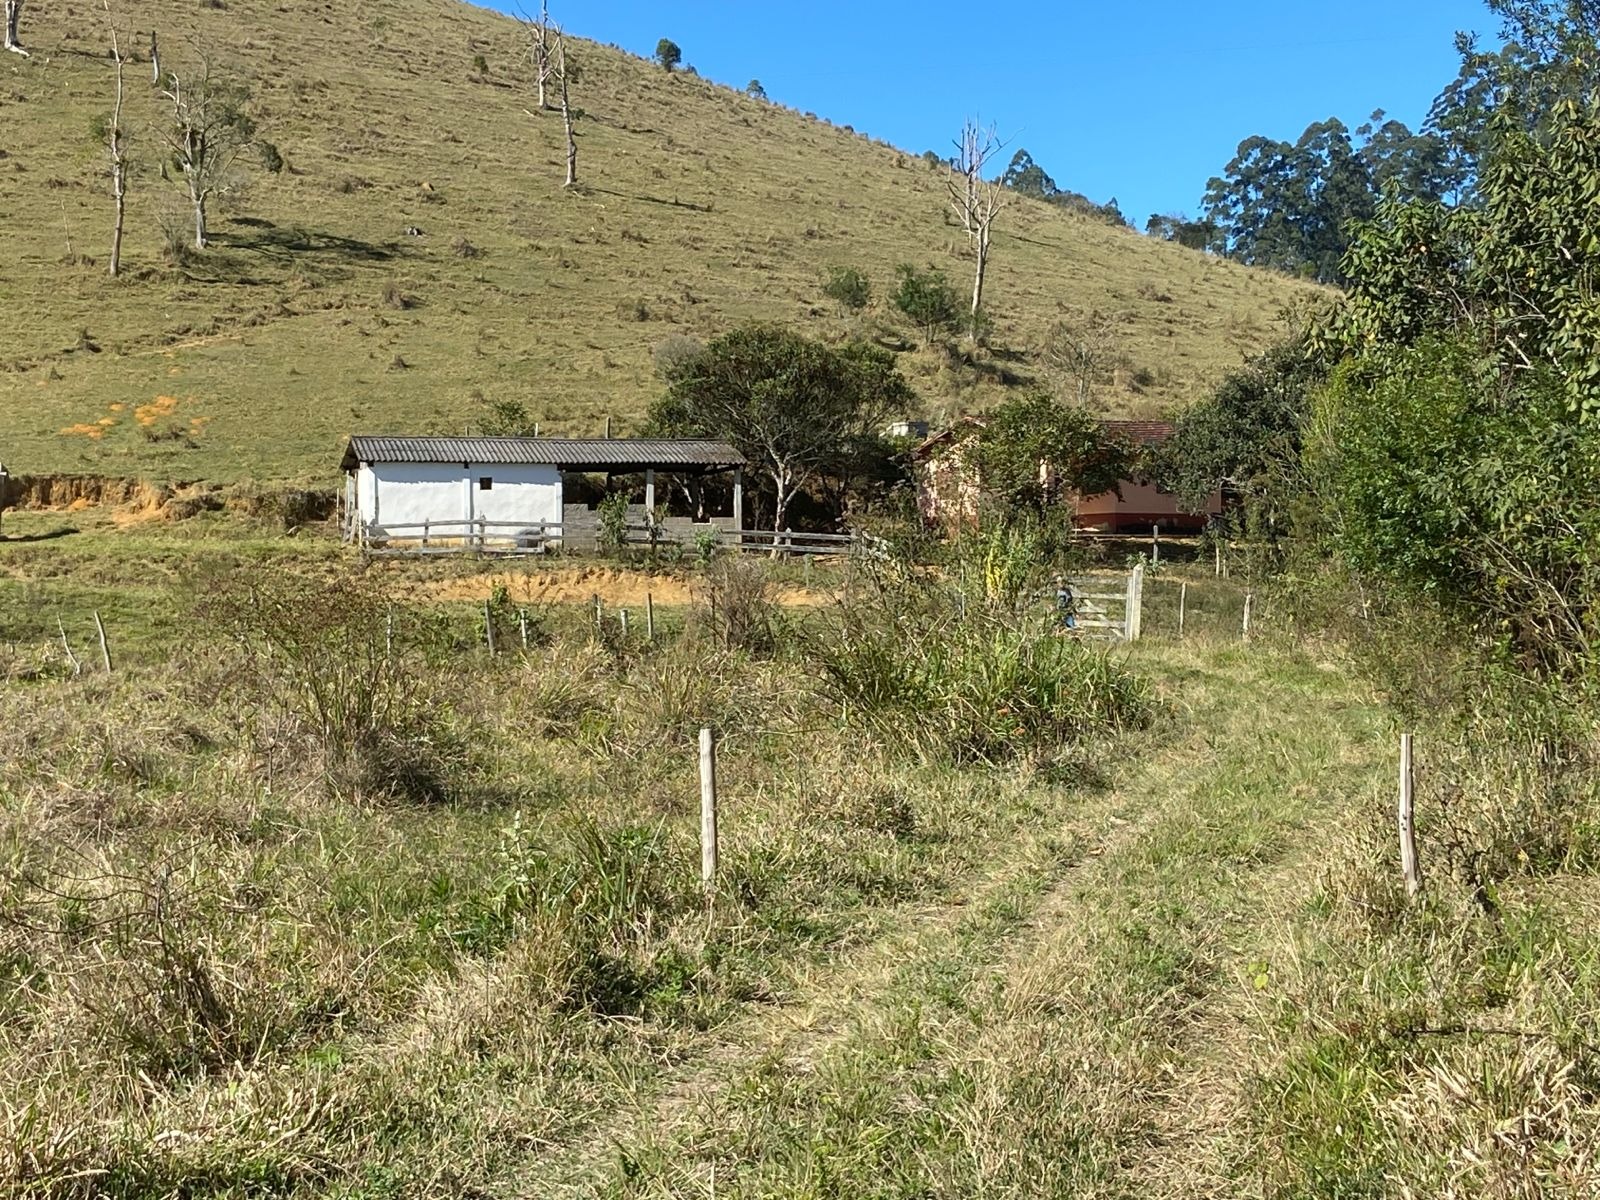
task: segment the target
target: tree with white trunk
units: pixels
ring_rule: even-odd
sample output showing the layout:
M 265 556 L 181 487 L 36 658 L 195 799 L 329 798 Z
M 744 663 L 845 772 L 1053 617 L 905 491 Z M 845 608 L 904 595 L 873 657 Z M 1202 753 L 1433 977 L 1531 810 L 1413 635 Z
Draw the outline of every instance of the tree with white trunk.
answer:
M 169 107 L 169 118 L 164 134 L 174 167 L 182 176 L 193 211 L 196 250 L 208 246 L 207 207 L 213 197 L 226 193 L 234 182 L 234 167 L 240 155 L 256 143 L 256 123 L 247 110 L 251 94 L 243 84 L 214 74 L 207 60 L 196 70 L 188 73 L 188 78 L 171 71 L 162 94 Z
M 974 251 L 975 267 L 970 309 L 972 327 L 975 331 L 982 304 L 991 248 L 994 221 L 1005 205 L 1005 190 L 999 181 L 986 180 L 983 175 L 985 168 L 1004 145 L 993 126 L 984 128 L 976 118 L 965 121 L 960 137 L 955 143 L 957 154 L 951 161 L 948 187 L 951 206 Z
M 102 0 L 108 22 L 115 73 L 114 106 L 110 116 L 99 131 L 109 159 L 109 171 L 114 207 L 114 221 L 108 273 L 115 279 L 120 272 L 125 217 L 128 174 L 128 138 L 123 122 L 124 92 L 124 63 L 115 18 L 108 0 Z
M 19 34 L 19 24 L 24 0 L 5 0 L 4 49 L 28 57 L 28 52 L 21 44 Z

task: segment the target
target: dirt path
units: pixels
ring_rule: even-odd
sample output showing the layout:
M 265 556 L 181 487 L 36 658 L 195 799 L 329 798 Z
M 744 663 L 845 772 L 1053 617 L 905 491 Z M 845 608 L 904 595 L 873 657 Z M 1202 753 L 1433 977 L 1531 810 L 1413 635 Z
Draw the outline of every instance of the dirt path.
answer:
M 1011 1195 L 1220 1197 L 1238 1195 L 1236 1137 L 1252 1068 L 1247 1011 L 1275 933 L 1272 914 L 1289 910 L 1313 883 L 1314 866 L 1351 802 L 1372 780 L 1373 710 L 1327 669 L 1297 662 L 1286 669 L 1224 649 L 1191 653 L 1168 647 L 1151 663 L 1189 712 L 1183 733 L 1132 763 L 1117 790 L 1083 798 L 1064 823 L 1027 837 L 969 889 L 963 903 L 901 911 L 877 940 L 811 979 L 788 1005 L 755 1011 L 718 1031 L 689 1059 L 584 1136 L 520 1170 L 505 1192 L 527 1197 L 593 1195 L 609 1184 L 618 1195 L 698 1196 L 721 1167 L 719 1195 L 763 1195 L 802 1169 L 807 1150 L 786 1138 L 834 1104 L 830 1081 L 899 1070 L 883 1039 L 910 1012 L 934 1026 L 932 1057 L 889 1091 L 941 1074 L 982 1077 L 1000 1094 L 1052 1057 L 1104 1053 L 1091 1071 L 1067 1071 L 1044 1102 L 1060 1110 L 1035 1114 L 1047 1131 L 1089 1118 L 1083 1164 L 1043 1164 L 1025 1187 L 1014 1182 L 1004 1155 L 1027 1156 L 1027 1145 L 1000 1148 L 995 1162 L 961 1161 L 978 1190 Z M 970 1082 L 947 1097 L 949 1125 L 1010 1129 L 1007 1103 L 968 1095 Z M 892 1111 L 861 1123 L 862 1138 L 906 1139 L 905 1114 Z M 1163 946 L 1175 966 L 1124 967 L 1122 955 L 1148 938 Z M 735 1162 L 715 1156 L 716 1133 L 730 1123 L 755 1132 Z M 933 1147 L 894 1160 L 893 1169 L 941 1174 L 922 1159 Z M 796 1093 L 775 1100 L 761 1084 L 775 1068 Z M 936 1019 L 928 980 L 960 997 Z M 623 1185 L 616 1171 L 624 1158 L 643 1174 Z

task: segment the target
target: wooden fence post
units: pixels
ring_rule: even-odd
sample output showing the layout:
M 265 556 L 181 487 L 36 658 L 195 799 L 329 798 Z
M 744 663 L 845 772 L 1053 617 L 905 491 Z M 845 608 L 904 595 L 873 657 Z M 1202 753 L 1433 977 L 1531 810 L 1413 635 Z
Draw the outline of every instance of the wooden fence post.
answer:
M 1399 793 L 1398 822 L 1402 873 L 1408 898 L 1414 898 L 1419 894 L 1422 884 L 1420 866 L 1414 824 L 1413 734 L 1400 734 Z
M 595 631 L 598 634 L 603 632 L 603 601 L 597 593 L 593 598 Z
M 386 624 L 385 635 L 386 655 L 392 658 L 394 650 L 394 620 L 392 604 L 386 608 Z
M 625 641 L 628 637 L 630 625 L 629 610 L 625 608 L 619 609 L 619 615 L 621 634 Z
M 708 893 L 714 886 L 718 865 L 718 825 L 716 769 L 716 751 L 713 729 L 706 727 L 701 729 L 699 739 L 701 803 L 702 884 Z
M 1159 525 L 1153 523 L 1152 530 L 1152 565 L 1159 565 L 1160 559 Z
M 486 643 L 489 654 L 492 656 L 496 653 L 496 649 L 493 618 L 490 601 L 485 600 L 483 608 L 486 634 Z
M 656 635 L 655 615 L 652 593 L 647 593 L 646 600 L 646 628 L 647 640 L 653 643 Z
M 96 609 L 93 615 L 98 634 L 104 669 L 109 675 L 113 670 L 112 658 L 109 648 L 107 633 L 100 615 Z
M 524 652 L 528 649 L 529 643 L 529 624 L 526 609 L 519 609 L 519 623 L 521 646 Z
M 1180 586 L 1178 621 L 1178 638 L 1183 639 L 1185 631 L 1186 599 L 1187 589 L 1187 583 L 1183 582 Z
M 1221 543 L 1219 541 L 1214 544 L 1214 576 L 1221 579 L 1222 571 L 1222 560 Z
M 1242 625 L 1242 635 L 1247 640 L 1250 635 L 1253 600 L 1253 592 L 1247 592 L 1244 603 Z

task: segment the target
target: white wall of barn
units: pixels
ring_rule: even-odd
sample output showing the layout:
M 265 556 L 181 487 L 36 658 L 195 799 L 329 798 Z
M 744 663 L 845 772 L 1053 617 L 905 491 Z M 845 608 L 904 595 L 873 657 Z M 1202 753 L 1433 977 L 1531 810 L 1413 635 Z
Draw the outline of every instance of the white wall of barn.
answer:
M 438 530 L 442 537 L 464 531 L 464 523 L 479 521 L 525 525 L 558 524 L 562 521 L 562 483 L 559 469 L 552 466 L 384 463 L 360 465 L 357 472 L 356 488 L 359 516 L 372 532 L 393 531 L 394 537 L 420 537 L 421 530 L 398 528 L 405 526 L 457 526 Z

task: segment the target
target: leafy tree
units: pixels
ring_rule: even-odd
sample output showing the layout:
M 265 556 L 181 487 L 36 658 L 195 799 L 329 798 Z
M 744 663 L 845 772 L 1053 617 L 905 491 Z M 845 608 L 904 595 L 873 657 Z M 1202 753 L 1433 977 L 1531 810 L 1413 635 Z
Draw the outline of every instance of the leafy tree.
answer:
M 1221 177 L 1211 179 L 1203 203 L 1203 218 L 1217 229 L 1212 248 L 1239 261 L 1332 282 L 1340 280 L 1339 264 L 1346 246 L 1344 228 L 1349 221 L 1371 215 L 1375 201 L 1370 170 L 1354 148 L 1348 129 L 1336 118 L 1309 126 L 1295 144 L 1255 136 L 1245 140 Z
M 1120 483 L 1134 472 L 1132 446 L 1108 433 L 1103 423 L 1081 407 L 1062 405 L 1047 395 L 1035 393 L 1007 400 L 994 409 L 974 440 L 973 459 L 984 494 L 1004 512 L 1046 511 L 1071 493 L 1094 495 L 1119 489 Z
M 667 38 L 662 38 L 658 43 L 655 53 L 655 59 L 662 69 L 670 73 L 682 62 L 682 52 L 680 47 L 674 42 Z
M 1303 334 L 1280 343 L 1228 375 L 1211 394 L 1179 415 L 1172 435 L 1155 451 L 1154 476 L 1188 512 L 1204 512 L 1208 498 L 1220 489 L 1242 499 L 1252 523 L 1271 535 L 1285 528 L 1297 488 L 1303 429 L 1310 411 L 1312 390 L 1325 376 L 1325 367 L 1312 354 Z
M 751 97 L 760 100 L 768 100 L 768 94 L 759 79 L 752 79 L 746 87 L 746 93 Z
M 961 305 L 956 293 L 942 272 L 935 268 L 920 271 L 907 263 L 898 268 L 899 285 L 890 298 L 895 307 L 921 330 L 925 344 L 931 344 L 943 335 L 955 329 L 960 319 Z
M 915 398 L 887 353 L 872 346 L 834 349 L 780 326 L 757 324 L 740 328 L 711 342 L 689 370 L 677 378 L 650 411 L 650 428 L 680 435 L 720 437 L 731 441 L 764 474 L 773 509 L 774 529 L 785 528 L 794 495 L 849 458 L 857 447 L 893 413 L 909 407 Z
M 1176 243 L 1197 250 L 1207 249 L 1214 241 L 1218 232 L 1214 224 L 1204 220 L 1191 220 L 1181 214 L 1152 214 L 1147 220 L 1145 231 L 1147 235 Z
M 1503 386 L 1514 388 L 1518 377 L 1551 367 L 1575 414 L 1600 414 L 1600 312 L 1589 285 L 1600 263 L 1600 107 L 1562 100 L 1541 133 L 1526 131 L 1511 113 L 1499 113 L 1491 124 L 1497 140 L 1481 170 L 1475 204 L 1451 209 L 1435 201 L 1384 200 L 1373 220 L 1357 225 L 1347 264 L 1349 293 L 1334 334 L 1339 347 L 1353 356 L 1376 355 L 1440 336 L 1475 343 Z
M 251 95 L 245 84 L 214 73 L 208 60 L 186 78 L 173 71 L 162 94 L 170 109 L 164 135 L 173 165 L 184 181 L 193 212 L 196 249 L 205 249 L 209 243 L 207 213 L 210 200 L 234 186 L 233 168 L 242 154 L 256 142 L 257 125 L 249 110 Z
M 537 435 L 538 425 L 522 403 L 515 400 L 503 399 L 484 403 L 484 412 L 477 421 L 483 437 L 533 437 Z
M 866 274 L 857 268 L 845 266 L 836 266 L 831 268 L 823 288 L 824 294 L 838 303 L 849 312 L 858 313 L 867 307 L 871 300 L 872 285 Z
M 1019 148 L 1012 158 L 1000 181 L 1003 185 L 1021 194 L 1048 201 L 1061 193 L 1053 179 L 1035 161 L 1027 150 Z

